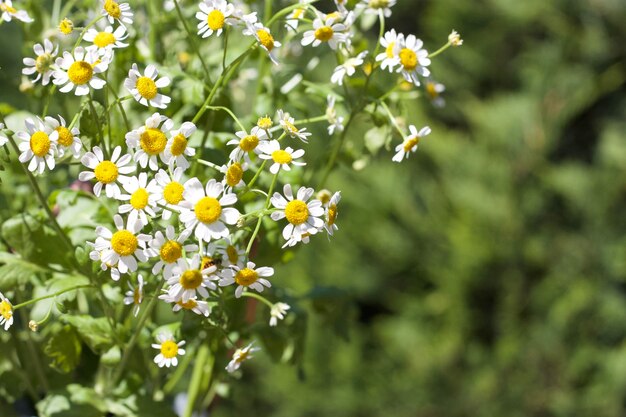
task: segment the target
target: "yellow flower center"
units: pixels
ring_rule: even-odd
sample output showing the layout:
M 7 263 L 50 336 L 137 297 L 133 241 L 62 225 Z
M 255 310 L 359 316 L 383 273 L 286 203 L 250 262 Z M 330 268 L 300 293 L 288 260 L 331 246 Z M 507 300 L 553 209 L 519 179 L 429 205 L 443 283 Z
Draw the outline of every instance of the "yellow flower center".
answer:
M 108 184 L 113 182 L 117 179 L 118 175 L 118 168 L 113 162 L 109 161 L 103 161 L 98 164 L 94 170 L 94 173 L 98 181 L 104 184 Z
M 285 208 L 285 214 L 287 219 L 291 224 L 298 225 L 305 223 L 309 216 L 309 211 L 306 203 L 300 200 L 294 200 L 289 202 Z
M 252 284 L 257 281 L 258 277 L 258 273 L 252 269 L 248 268 L 245 268 L 238 271 L 235 277 L 236 283 L 243 286 L 248 286 Z
M 92 65 L 87 62 L 83 61 L 76 61 L 72 63 L 67 73 L 69 78 L 72 83 L 78 85 L 82 85 L 88 83 L 91 79 L 93 75 L 93 69 Z
M 223 13 L 219 10 L 213 10 L 208 14 L 207 18 L 207 22 L 210 29 L 216 31 L 214 30 L 222 29 L 224 25 L 225 17 Z
M 165 358 L 169 359 L 173 358 L 177 356 L 179 347 L 178 346 L 174 341 L 168 340 L 161 344 L 161 348 L 160 349 L 161 353 Z
M 389 0 L 370 0 L 369 3 L 369 7 L 374 9 L 378 9 L 385 8 L 388 6 L 389 2 Z
M 136 87 L 140 95 L 144 98 L 148 100 L 152 99 L 156 96 L 158 91 L 155 82 L 151 78 L 144 76 L 137 78 Z
M 418 61 L 416 53 L 412 49 L 404 48 L 400 51 L 399 55 L 401 63 L 406 70 L 410 71 L 416 68 Z
M 64 35 L 68 35 L 72 33 L 73 29 L 74 26 L 72 21 L 66 18 L 64 18 L 59 24 L 58 28 Z
M 179 203 L 183 198 L 184 187 L 180 183 L 176 182 L 171 182 L 164 187 L 163 196 L 167 203 L 175 205 Z
M 261 29 L 257 31 L 257 33 L 258 39 L 262 46 L 264 46 L 267 50 L 271 52 L 273 50 L 274 46 L 274 39 L 270 33 L 263 29 Z
M 121 15 L 121 10 L 118 3 L 112 0 L 106 0 L 104 4 L 104 9 L 107 13 L 110 16 L 116 19 L 119 19 Z
M 259 138 L 255 135 L 250 135 L 246 136 L 240 140 L 239 146 L 243 151 L 248 152 L 252 151 L 253 150 L 257 147 L 259 142 Z
M 58 143 L 63 146 L 67 147 L 71 145 L 73 142 L 73 136 L 70 130 L 64 126 L 60 126 L 55 129 L 58 133 Z
M 390 42 L 385 51 L 388 58 L 393 58 L 394 56 L 394 54 L 395 42 Z
M 31 136 L 30 141 L 30 147 L 32 151 L 36 156 L 41 157 L 45 156 L 49 152 L 51 144 L 49 137 L 46 133 L 41 131 L 37 131 Z
M 135 305 L 137 305 L 141 303 L 141 292 L 140 292 L 138 287 L 134 289 L 133 294 L 133 301 Z
M 182 245 L 176 241 L 172 240 L 169 240 L 161 247 L 160 252 L 160 256 L 163 261 L 170 264 L 175 262 L 182 257 Z
M 404 151 L 407 152 L 411 151 L 412 148 L 416 146 L 419 142 L 419 138 L 415 137 L 412 138 L 407 140 L 404 145 L 403 148 Z
M 239 255 L 236 247 L 232 245 L 229 245 L 226 249 L 226 253 L 231 264 L 237 264 L 237 263 L 239 259 Z
M 138 241 L 137 237 L 133 235 L 134 234 L 127 230 L 119 230 L 112 235 L 111 241 L 111 245 L 113 250 L 118 254 L 122 256 L 129 256 L 133 254 L 136 250 L 138 246 Z
M 197 202 L 194 209 L 197 219 L 204 223 L 210 224 L 218 220 L 221 214 L 222 209 L 220 204 L 218 200 L 214 198 L 210 197 L 204 197 Z
M 47 53 L 44 53 L 36 58 L 35 68 L 38 73 L 45 73 L 49 68 L 53 61 L 51 55 Z
M 203 270 L 216 265 L 216 263 L 212 257 L 206 256 L 202 258 L 201 263 L 201 269 Z
M 257 126 L 262 129 L 265 130 L 267 130 L 271 128 L 273 124 L 272 119 L 266 116 L 264 117 L 260 117 L 257 122 Z
M 426 91 L 428 95 L 429 95 L 431 99 L 437 98 L 439 95 L 440 94 L 436 91 L 436 87 L 435 83 L 431 82 L 428 82 L 426 85 Z
M 323 42 L 326 42 L 330 40 L 333 36 L 334 32 L 332 28 L 328 26 L 323 26 L 317 29 L 316 29 L 314 34 L 315 38 Z
M 12 305 L 7 301 L 1 301 L 0 304 L 0 315 L 2 315 L 4 319 L 8 320 L 11 319 L 11 318 L 13 314 L 12 309 Z
M 337 215 L 337 205 L 335 204 L 333 204 L 329 206 L 328 213 L 328 222 L 327 220 L 328 225 L 332 226 L 335 222 Z
M 4 11 L 8 13 L 13 14 L 17 13 L 17 9 L 14 8 L 4 3 L 1 3 L 0 6 L 0 10 Z
M 274 161 L 275 162 L 281 164 L 287 164 L 291 162 L 292 158 L 291 154 L 283 150 L 277 150 L 273 152 L 272 152 L 271 156 Z
M 191 290 L 196 289 L 201 286 L 203 279 L 201 272 L 198 270 L 187 270 L 180 277 L 179 281 L 182 287 L 187 290 Z
M 249 357 L 250 353 L 250 351 L 237 350 L 236 353 L 236 357 L 235 361 L 238 363 L 242 363 L 243 362 Z
M 299 19 L 304 15 L 305 9 L 297 9 L 293 11 L 292 18 L 297 19 Z
M 329 190 L 324 189 L 322 190 L 321 190 L 317 193 L 316 198 L 321 201 L 324 205 L 328 203 L 330 200 L 332 196 Z
M 139 188 L 131 195 L 130 202 L 134 209 L 138 210 L 142 210 L 148 205 L 149 199 L 149 195 L 146 189 L 142 188 Z
M 157 155 L 162 152 L 165 148 L 167 143 L 167 139 L 165 134 L 161 130 L 153 128 L 146 128 L 140 137 L 140 145 L 143 150 L 149 155 Z
M 174 137 L 173 140 L 170 150 L 171 154 L 175 156 L 178 156 L 183 154 L 187 146 L 187 138 L 181 133 L 180 133 Z
M 298 132 L 298 128 L 288 120 L 286 118 L 284 121 L 283 119 L 283 124 L 286 126 L 288 131 L 292 133 L 296 133 Z
M 198 304 L 194 299 L 190 299 L 186 302 L 182 302 L 182 300 L 180 300 L 176 303 L 184 309 L 189 310 L 191 310 L 197 306 Z
M 233 163 L 228 169 L 225 176 L 226 182 L 230 187 L 235 187 L 241 180 L 243 176 L 243 170 L 241 164 L 237 163 Z
M 112 33 L 108 32 L 99 32 L 95 37 L 93 41 L 94 44 L 100 48 L 104 48 L 109 45 L 115 43 L 116 39 L 114 35 Z

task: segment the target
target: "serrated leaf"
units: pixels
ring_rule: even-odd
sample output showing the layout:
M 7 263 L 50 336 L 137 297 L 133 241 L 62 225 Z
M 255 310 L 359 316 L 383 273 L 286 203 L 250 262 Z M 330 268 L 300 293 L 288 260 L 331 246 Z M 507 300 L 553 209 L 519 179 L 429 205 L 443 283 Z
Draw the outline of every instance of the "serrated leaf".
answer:
M 4 263 L 4 265 L 0 266 L 0 291 L 6 291 L 14 288 L 19 285 L 25 284 L 31 282 L 33 275 L 37 273 L 46 272 L 46 269 L 24 260 L 17 256 L 8 253 L 0 252 L 0 263 Z
M 51 366 L 60 372 L 67 373 L 71 371 L 78 365 L 82 349 L 81 343 L 75 330 L 71 326 L 66 325 L 58 332 L 52 335 L 47 344 L 44 350 L 45 354 L 52 359 Z

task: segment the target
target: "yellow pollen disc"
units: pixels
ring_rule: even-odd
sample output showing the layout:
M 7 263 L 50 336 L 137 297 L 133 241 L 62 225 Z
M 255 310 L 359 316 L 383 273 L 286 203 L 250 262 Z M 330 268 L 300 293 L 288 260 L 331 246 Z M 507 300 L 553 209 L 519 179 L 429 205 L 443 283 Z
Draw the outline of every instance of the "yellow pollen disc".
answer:
M 210 197 L 204 197 L 198 201 L 195 206 L 194 209 L 197 219 L 204 223 L 210 224 L 218 220 L 221 214 L 222 209 L 220 204 L 218 200 L 214 198 Z
M 224 25 L 225 17 L 223 13 L 219 10 L 213 10 L 208 14 L 207 18 L 207 22 L 210 29 L 215 31 L 219 29 L 222 29 Z
M 239 257 L 236 247 L 232 245 L 229 245 L 226 249 L 226 253 L 231 264 L 237 264 Z
M 252 284 L 257 281 L 258 277 L 258 273 L 250 268 L 245 268 L 238 271 L 235 277 L 236 283 L 243 286 L 248 286 Z
M 182 257 L 182 245 L 176 241 L 169 240 L 161 247 L 160 252 L 160 256 L 163 261 L 170 264 L 175 262 Z
M 335 222 L 337 214 L 337 205 L 334 204 L 330 206 L 328 210 L 328 225 L 332 226 Z
M 140 136 L 140 145 L 143 150 L 149 155 L 157 155 L 162 152 L 165 148 L 167 143 L 167 139 L 165 134 L 161 130 L 153 128 L 146 128 Z
M 107 14 L 116 19 L 119 19 L 121 15 L 121 10 L 118 3 L 112 0 L 106 0 L 103 7 Z
M 242 166 L 238 163 L 233 163 L 228 169 L 225 176 L 226 182 L 230 187 L 235 187 L 241 180 L 243 175 L 243 171 Z
M 73 23 L 70 19 L 64 18 L 59 24 L 58 28 L 63 34 L 68 35 L 73 32 Z
M 8 13 L 13 14 L 17 13 L 17 9 L 14 8 L 4 3 L 1 3 L 0 6 L 0 10 L 4 11 Z
M 273 124 L 272 119 L 266 116 L 267 117 L 260 117 L 257 122 L 257 126 L 262 129 L 265 130 L 267 130 L 271 128 Z
M 259 138 L 255 135 L 250 135 L 246 136 L 240 140 L 239 146 L 243 151 L 248 152 L 252 151 L 253 150 L 258 146 L 259 142 Z
M 100 48 L 104 48 L 109 45 L 113 44 L 116 40 L 115 36 L 111 33 L 107 32 L 99 32 L 95 37 L 93 41 L 94 45 L 98 46 Z
M 142 76 L 137 79 L 136 87 L 140 95 L 144 98 L 148 100 L 152 99 L 157 96 L 158 91 L 157 87 L 154 81 L 150 77 Z
M 145 208 L 148 204 L 149 200 L 149 195 L 146 189 L 142 188 L 138 188 L 131 196 L 130 203 L 136 210 L 141 210 Z
M 165 358 L 170 359 L 175 357 L 178 353 L 178 346 L 174 341 L 168 340 L 161 344 L 161 348 L 160 349 L 161 353 Z
M 190 299 L 186 302 L 182 302 L 182 300 L 178 301 L 177 304 L 182 307 L 182 308 L 187 310 L 191 310 L 197 306 L 198 305 L 196 301 L 194 299 Z
M 334 32 L 332 28 L 328 26 L 323 26 L 315 30 L 314 34 L 315 38 L 323 42 L 326 42 L 330 40 L 333 36 Z
M 404 48 L 400 51 L 399 55 L 401 63 L 406 70 L 410 71 L 416 68 L 418 61 L 416 53 L 412 49 Z
M 201 272 L 198 270 L 187 270 L 180 276 L 179 282 L 184 289 L 188 290 L 192 289 L 196 289 L 201 286 L 203 279 Z
M 35 67 L 37 72 L 39 73 L 43 73 L 47 71 L 52 63 L 52 58 L 50 54 L 44 53 L 44 54 L 37 57 L 36 60 Z
M 306 203 L 300 200 L 293 200 L 288 203 L 285 209 L 285 214 L 287 219 L 291 224 L 298 225 L 305 223 L 309 216 L 309 211 Z
M 11 304 L 7 301 L 3 301 L 1 302 L 0 303 L 0 315 L 2 315 L 4 319 L 9 320 L 12 316 L 13 315 L 12 308 Z
M 133 294 L 133 301 L 135 305 L 137 305 L 141 303 L 141 293 L 139 292 L 139 288 L 135 288 Z
M 67 147 L 71 145 L 73 142 L 73 136 L 71 132 L 68 128 L 61 126 L 60 126 L 55 129 L 58 133 L 58 143 L 63 146 Z
M 113 250 L 118 254 L 122 256 L 129 256 L 133 254 L 136 250 L 138 246 L 138 241 L 137 237 L 133 235 L 130 231 L 126 230 L 119 230 L 112 235 L 111 241 L 111 245 Z
M 387 47 L 385 51 L 388 58 L 393 58 L 394 56 L 394 52 L 395 42 L 391 42 Z
M 243 362 L 249 357 L 250 353 L 251 352 L 247 351 L 238 350 L 237 353 L 239 353 L 235 356 L 237 356 L 236 361 L 237 363 L 241 363 Z
M 187 138 L 181 133 L 180 133 L 174 137 L 173 140 L 170 150 L 171 154 L 175 156 L 179 156 L 183 154 L 186 149 L 187 145 Z
M 419 139 L 417 138 L 411 138 L 406 141 L 403 147 L 403 149 L 406 153 L 407 152 L 411 151 L 413 147 L 414 147 L 419 143 Z
M 31 136 L 30 141 L 30 147 L 32 151 L 36 156 L 41 157 L 45 156 L 49 152 L 51 144 L 49 137 L 46 133 L 41 131 L 37 131 Z
M 436 90 L 435 85 L 435 83 L 430 82 L 426 84 L 426 91 L 429 96 L 433 99 L 439 96 L 439 94 Z
M 287 152 L 283 150 L 277 150 L 273 152 L 272 152 L 271 156 L 274 161 L 275 162 L 281 164 L 287 164 L 291 162 L 292 160 L 292 155 Z
M 202 258 L 201 263 L 201 269 L 203 270 L 215 265 L 216 265 L 216 262 L 212 259 L 214 258 L 206 256 Z
M 292 18 L 296 19 L 300 19 L 303 15 L 305 11 L 305 9 L 297 9 L 293 11 Z
M 118 169 L 116 165 L 110 161 L 101 161 L 96 167 L 94 171 L 97 180 L 104 184 L 108 184 L 113 182 L 117 179 L 118 175 Z
M 274 39 L 270 33 L 263 29 L 261 29 L 257 31 L 257 33 L 258 39 L 262 46 L 264 46 L 267 50 L 271 52 L 274 47 Z
M 183 198 L 184 187 L 180 183 L 176 182 L 171 182 L 164 187 L 163 196 L 167 203 L 175 205 L 179 203 Z
M 67 73 L 69 78 L 72 83 L 78 85 L 82 85 L 88 83 L 91 79 L 93 75 L 93 69 L 92 65 L 87 62 L 83 61 L 76 61 L 72 63 Z

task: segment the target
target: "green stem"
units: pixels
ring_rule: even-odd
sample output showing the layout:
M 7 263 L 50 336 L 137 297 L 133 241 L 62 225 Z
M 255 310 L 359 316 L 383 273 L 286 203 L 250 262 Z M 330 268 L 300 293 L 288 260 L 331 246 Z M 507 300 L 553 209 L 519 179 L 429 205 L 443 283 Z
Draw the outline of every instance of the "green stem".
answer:
M 102 15 L 98 15 L 100 16 L 95 17 L 88 25 L 83 28 L 81 32 L 72 49 L 72 54 L 73 56 L 75 50 L 79 45 L 82 40 L 88 29 L 94 25 L 97 22 L 105 16 Z
M 387 105 L 384 101 L 380 102 L 381 107 L 383 107 L 388 115 L 392 124 L 400 134 L 402 138 L 403 136 L 404 138 L 405 134 L 397 123 L 397 122 L 394 116 Z
M 189 348 L 177 367 L 173 375 L 168 379 L 163 388 L 163 393 L 168 394 L 175 388 L 177 384 L 184 375 L 187 369 L 191 362 L 194 358 L 194 351 L 190 348 Z
M 194 409 L 195 403 L 199 393 L 203 376 L 206 371 L 206 366 L 211 353 L 209 348 L 206 344 L 202 344 L 199 348 L 196 356 L 196 360 L 193 371 L 191 381 L 188 388 L 187 403 L 182 417 L 191 417 Z
M 108 154 L 109 156 L 108 148 L 105 146 L 103 134 L 98 114 L 93 103 L 92 95 L 90 93 L 89 96 L 89 104 L 93 119 L 98 133 L 99 141 L 100 146 L 102 146 L 105 154 L 105 158 Z
M 224 26 L 224 44 L 223 48 L 224 48 L 223 52 L 222 61 L 222 71 L 225 72 L 226 68 L 226 61 L 228 42 L 228 32 L 229 34 L 228 26 Z
M 332 151 L 331 157 L 329 159 L 326 166 L 323 171 L 322 178 L 319 183 L 317 188 L 322 190 L 334 165 L 344 142 L 348 131 L 350 126 L 355 118 L 357 111 L 353 110 L 351 113 L 343 131 L 340 137 Z
M 260 215 L 259 215 L 257 223 L 252 235 L 248 243 L 245 254 L 246 256 L 246 262 L 249 258 L 249 255 L 253 244 L 256 237 L 260 229 L 261 224 L 265 213 L 262 211 Z M 266 199 L 264 206 L 264 209 L 266 209 L 270 203 L 271 196 L 279 175 L 280 171 L 278 171 L 274 176 L 269 190 Z
M 13 311 L 23 307 L 37 302 L 43 300 L 51 298 L 56 297 L 67 292 L 72 291 L 83 288 L 91 288 L 95 287 L 91 284 L 82 284 L 84 285 L 79 285 L 64 289 L 51 294 L 50 294 L 33 299 L 18 304 L 13 306 Z
M 274 304 L 258 293 L 250 292 L 246 291 L 242 293 L 242 296 L 253 298 L 258 300 L 262 302 L 267 305 L 270 309 L 273 308 Z
M 230 115 L 240 128 L 241 130 L 245 132 L 246 130 L 244 126 L 232 111 L 226 107 L 222 106 L 211 106 L 207 105 L 206 107 L 207 109 L 218 110 L 222 110 L 226 112 Z
M 196 43 L 194 36 L 189 29 L 186 22 L 179 5 L 179 0 L 174 0 L 175 7 L 179 18 L 188 36 L 189 41 L 191 45 L 199 59 L 204 70 L 206 79 L 210 85 L 212 84 L 208 67 Z
M 132 98 L 132 96 L 126 96 L 120 99 L 114 89 L 107 84 L 111 93 L 112 93 L 115 98 L 115 102 L 113 103 L 117 104 L 123 119 L 127 131 L 130 131 L 131 129 L 130 125 L 127 118 L 125 111 L 121 102 L 127 99 Z
M 257 171 L 254 176 L 246 186 L 248 189 L 252 188 L 252 187 L 258 178 L 260 174 L 263 170 L 268 160 L 264 160 Z
M 444 52 L 446 50 L 452 45 L 450 42 L 448 42 L 436 51 L 428 55 L 428 58 L 433 58 Z
M 42 112 L 42 118 L 46 116 L 52 96 L 53 96 L 56 90 L 57 85 L 53 85 L 49 92 L 47 96 L 45 105 Z
M 221 167 L 211 162 L 201 159 L 197 159 L 197 161 L 198 163 L 212 168 L 216 170 L 221 172 Z

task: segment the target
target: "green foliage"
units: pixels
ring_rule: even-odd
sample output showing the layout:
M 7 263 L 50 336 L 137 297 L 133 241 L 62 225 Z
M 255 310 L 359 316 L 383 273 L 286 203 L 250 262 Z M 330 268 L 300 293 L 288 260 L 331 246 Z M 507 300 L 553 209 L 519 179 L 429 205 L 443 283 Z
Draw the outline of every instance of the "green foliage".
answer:
M 53 333 L 45 346 L 44 353 L 52 359 L 51 366 L 63 373 L 67 373 L 73 370 L 78 365 L 82 349 L 82 345 L 77 333 L 72 326 L 66 325 L 59 330 Z

